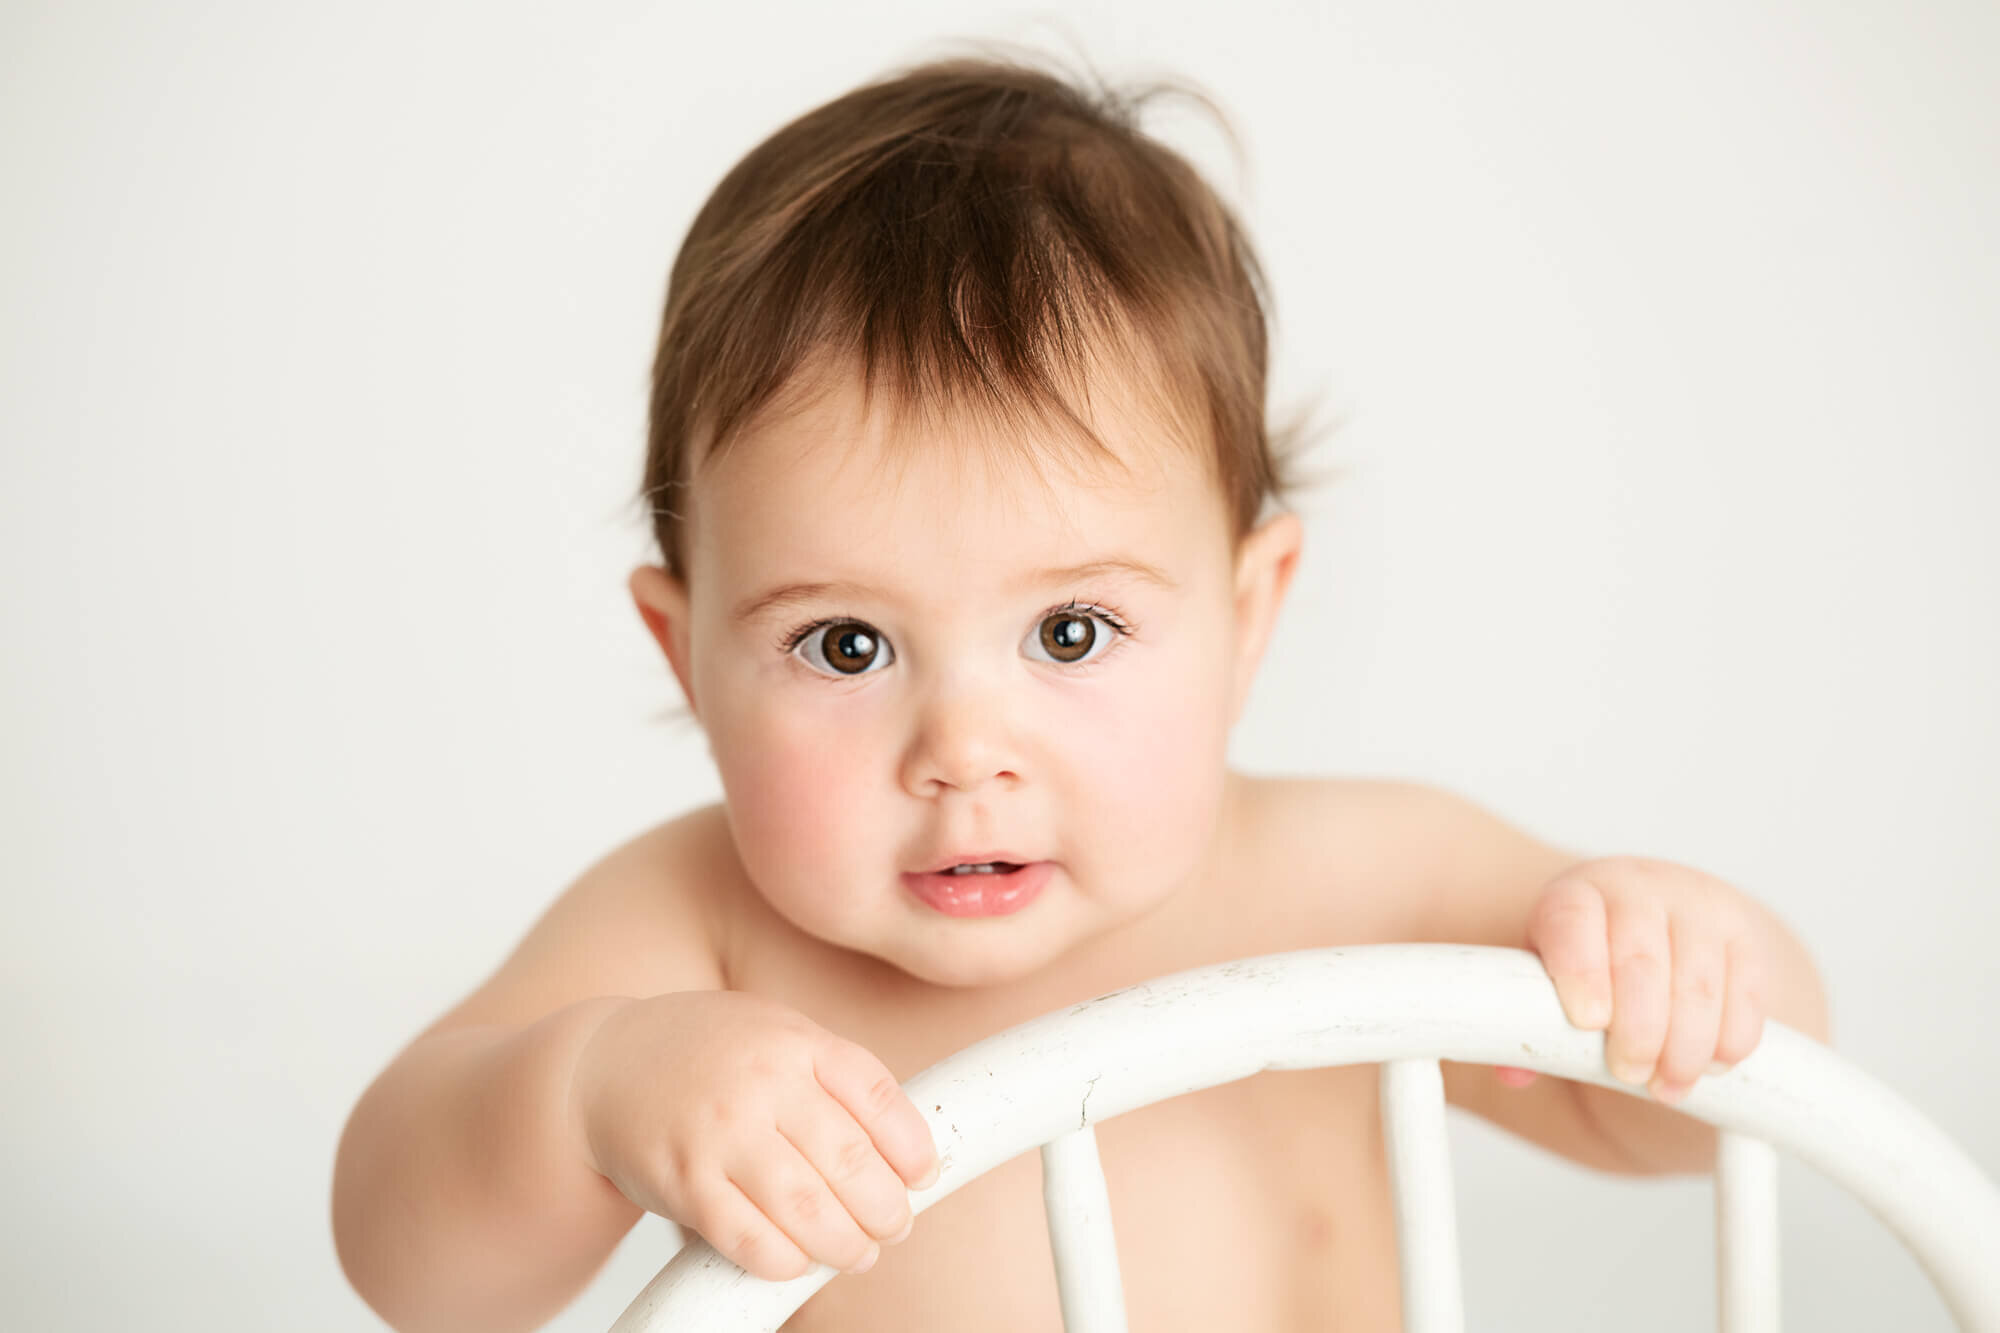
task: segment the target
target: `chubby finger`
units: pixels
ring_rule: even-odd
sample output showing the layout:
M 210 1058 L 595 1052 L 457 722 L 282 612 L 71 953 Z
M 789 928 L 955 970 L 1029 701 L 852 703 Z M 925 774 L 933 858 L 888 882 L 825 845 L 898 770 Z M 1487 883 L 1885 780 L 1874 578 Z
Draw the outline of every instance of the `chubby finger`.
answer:
M 1643 1086 L 1651 1077 L 1668 1030 L 1672 957 L 1667 910 L 1656 902 L 1640 898 L 1611 913 L 1609 935 L 1614 1012 L 1606 1041 L 1606 1059 L 1613 1077 L 1623 1082 Z
M 891 1168 L 912 1188 L 925 1188 L 935 1181 L 938 1169 L 938 1155 L 931 1129 L 885 1065 L 864 1047 L 831 1035 L 815 1054 L 815 1074 L 822 1088 L 847 1110 Z
M 730 1179 L 723 1175 L 695 1193 L 692 1225 L 715 1250 L 739 1267 L 760 1278 L 772 1281 L 790 1280 L 809 1272 L 813 1261 Z
M 846 1272 L 865 1271 L 879 1253 L 879 1245 L 865 1233 L 832 1192 L 828 1183 L 785 1136 L 774 1130 L 756 1142 L 755 1150 L 733 1164 L 728 1178 L 801 1251 L 815 1260 Z
M 1601 891 L 1581 874 L 1564 876 L 1552 881 L 1537 904 L 1529 934 L 1529 945 L 1539 956 L 1555 987 L 1569 1023 L 1582 1030 L 1605 1029 L 1612 1015 L 1612 979 L 1609 965 L 1607 911 Z
M 1763 977 L 1750 941 L 1743 936 L 1731 938 L 1727 948 L 1728 970 L 1723 1013 L 1714 1060 L 1727 1069 L 1751 1054 L 1761 1040 L 1765 1018 L 1762 996 Z
M 843 1208 L 866 1233 L 883 1242 L 897 1236 L 912 1219 L 907 1186 L 881 1155 L 872 1140 L 840 1103 L 829 1097 L 819 1097 L 779 1117 L 776 1128 L 825 1181 Z
M 1667 1032 L 1649 1087 L 1654 1096 L 1665 1103 L 1677 1102 L 1708 1069 L 1716 1050 L 1725 997 L 1727 946 L 1723 941 L 1706 935 L 1684 918 L 1675 917 L 1670 927 L 1672 964 L 1671 1005 Z

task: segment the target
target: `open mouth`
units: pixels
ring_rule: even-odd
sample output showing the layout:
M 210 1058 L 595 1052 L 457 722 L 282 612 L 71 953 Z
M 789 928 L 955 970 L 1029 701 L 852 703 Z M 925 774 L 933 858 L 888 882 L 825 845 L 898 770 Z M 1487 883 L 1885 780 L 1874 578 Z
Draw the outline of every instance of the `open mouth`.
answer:
M 1023 908 L 1037 897 L 1049 878 L 1054 864 L 1045 861 L 1030 863 L 995 862 L 959 864 L 946 870 L 902 875 L 902 879 L 916 897 L 930 907 L 949 916 L 968 917 L 1008 915 Z

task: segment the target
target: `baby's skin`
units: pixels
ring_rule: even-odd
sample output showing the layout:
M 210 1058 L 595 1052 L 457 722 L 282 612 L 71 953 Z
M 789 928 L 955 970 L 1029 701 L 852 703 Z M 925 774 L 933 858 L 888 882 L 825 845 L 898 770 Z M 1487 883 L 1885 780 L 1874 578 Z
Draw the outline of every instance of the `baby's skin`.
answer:
M 822 395 L 759 425 L 690 487 L 688 578 L 648 566 L 632 574 L 632 594 L 708 739 L 725 799 L 641 833 L 581 875 L 491 978 L 408 1046 L 356 1105 L 335 1169 L 334 1220 L 343 1265 L 361 1294 L 398 1329 L 536 1328 L 572 1299 L 645 1212 L 672 1218 L 760 1277 L 792 1278 L 817 1261 L 844 1270 L 789 1321 L 793 1329 L 1060 1329 L 1035 1153 L 1022 1154 L 912 1219 L 907 1194 L 937 1169 L 936 1145 L 899 1083 L 999 1029 L 1142 979 L 1233 958 L 1318 946 L 1442 940 L 1528 948 L 1543 958 L 1572 1023 L 1605 1032 L 1611 1070 L 1642 1095 L 1446 1062 L 1446 1098 L 1532 1142 L 1607 1172 L 1706 1171 L 1714 1132 L 1669 1108 L 1700 1075 L 1748 1056 L 1769 1017 L 1824 1040 L 1826 1003 L 1810 957 L 1770 911 L 1712 874 L 1645 856 L 1584 857 L 1545 845 L 1456 795 L 1414 782 L 1247 777 L 1224 756 L 1297 560 L 1301 525 L 1282 513 L 1234 543 L 1212 473 L 1112 385 L 1092 400 L 1123 467 L 1010 469 L 972 424 L 894 456 L 851 383 L 834 376 Z M 1374 1065 L 1263 1074 L 1126 1113 L 1097 1126 L 1133 1330 L 1397 1328 L 1397 1272 Z M 929 872 L 962 860 L 1023 866 L 942 886 Z

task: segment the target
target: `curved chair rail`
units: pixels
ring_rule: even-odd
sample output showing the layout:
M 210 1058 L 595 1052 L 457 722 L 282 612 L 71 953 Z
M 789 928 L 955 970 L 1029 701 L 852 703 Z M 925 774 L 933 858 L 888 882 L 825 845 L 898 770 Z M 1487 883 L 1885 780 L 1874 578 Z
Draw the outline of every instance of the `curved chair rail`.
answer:
M 1109 1223 L 1089 1125 L 1144 1105 L 1263 1072 L 1380 1062 L 1404 1273 L 1405 1315 L 1411 1329 L 1460 1326 L 1437 1060 L 1513 1066 L 1643 1096 L 1607 1072 L 1603 1033 L 1572 1028 L 1538 956 L 1524 950 L 1436 943 L 1305 949 L 1217 964 L 1149 980 L 1031 1020 L 981 1041 L 925 1070 L 903 1085 L 929 1124 L 942 1159 L 938 1181 L 910 1196 L 916 1214 L 1020 1152 L 1043 1145 L 1045 1171 L 1065 1177 L 1062 1208 L 1050 1183 L 1051 1232 L 1068 1328 L 1123 1328 L 1113 1254 L 1109 1282 L 1064 1276 L 1065 1266 L 1109 1249 Z M 1915 1256 L 1964 1330 L 2000 1332 L 2000 1193 L 1963 1149 L 1888 1087 L 1818 1042 L 1770 1021 L 1756 1051 L 1725 1074 L 1704 1076 L 1675 1109 L 1721 1128 L 1718 1217 L 1737 1232 L 1719 1273 L 1725 1326 L 1775 1327 L 1776 1297 L 1744 1274 L 1760 1255 L 1775 1274 L 1775 1191 L 1768 1145 L 1794 1154 L 1866 1204 Z M 694 1235 L 630 1305 L 611 1333 L 662 1333 L 669 1329 L 773 1331 L 839 1271 L 823 1264 L 789 1282 L 755 1279 Z

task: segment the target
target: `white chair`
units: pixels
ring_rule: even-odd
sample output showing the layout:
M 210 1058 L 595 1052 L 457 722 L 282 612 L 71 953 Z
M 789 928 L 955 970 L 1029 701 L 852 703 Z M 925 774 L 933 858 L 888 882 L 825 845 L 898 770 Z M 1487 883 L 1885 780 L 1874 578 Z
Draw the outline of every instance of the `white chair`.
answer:
M 1303 950 L 1202 967 L 1131 986 L 1013 1027 L 945 1059 L 903 1085 L 929 1124 L 941 1155 L 940 1179 L 910 1197 L 917 1214 L 1002 1162 L 1039 1145 L 1062 1312 L 1067 1333 L 1109 1333 L 1126 1328 L 1108 1199 L 1091 1124 L 1153 1102 L 1263 1072 L 1382 1062 L 1381 1103 L 1395 1201 L 1406 1333 L 1458 1333 L 1464 1328 L 1439 1060 L 1518 1067 L 1642 1095 L 1607 1072 L 1603 1033 L 1572 1028 L 1539 958 L 1524 950 L 1458 945 L 1413 944 Z M 1890 1089 L 1813 1039 L 1769 1021 L 1756 1051 L 1726 1074 L 1704 1076 L 1677 1108 L 1722 1130 L 1716 1174 L 1719 1324 L 1724 1333 L 1772 1333 L 1777 1327 L 1776 1147 L 1790 1152 L 1860 1199 L 1909 1247 L 1964 1330 L 2000 1333 L 2000 1193 L 1964 1151 Z M 774 1330 L 839 1271 L 824 1265 L 788 1282 L 757 1280 L 694 1236 L 627 1308 L 611 1332 Z

